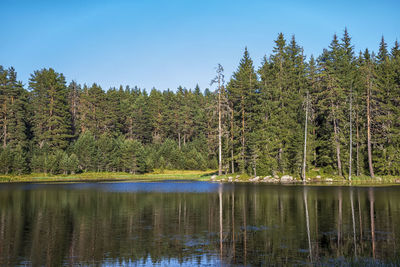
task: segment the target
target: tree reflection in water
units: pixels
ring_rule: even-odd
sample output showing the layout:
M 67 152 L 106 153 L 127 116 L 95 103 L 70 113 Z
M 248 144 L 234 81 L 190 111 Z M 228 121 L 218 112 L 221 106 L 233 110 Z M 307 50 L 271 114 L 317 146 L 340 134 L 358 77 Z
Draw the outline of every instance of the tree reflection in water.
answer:
M 352 187 L 321 187 L 237 184 L 214 184 L 202 182 L 179 183 L 166 182 L 144 184 L 106 184 L 36 185 L 17 184 L 0 186 L 0 265 L 33 265 L 128 264 L 142 265 L 163 264 L 197 265 L 201 264 L 218 265 L 222 264 L 255 265 L 272 263 L 279 264 L 352 264 L 399 263 L 399 250 L 400 196 L 398 187 L 374 188 Z

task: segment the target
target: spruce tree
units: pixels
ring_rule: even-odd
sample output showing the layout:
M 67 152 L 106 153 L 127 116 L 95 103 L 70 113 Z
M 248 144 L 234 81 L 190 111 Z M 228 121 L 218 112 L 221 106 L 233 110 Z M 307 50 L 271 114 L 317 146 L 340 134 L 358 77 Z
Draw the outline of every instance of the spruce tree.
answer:
M 229 83 L 228 88 L 229 99 L 234 110 L 236 126 L 239 131 L 236 136 L 240 141 L 240 146 L 236 150 L 237 156 L 236 156 L 240 172 L 244 173 L 248 166 L 249 153 L 247 143 L 249 141 L 250 133 L 255 130 L 257 123 L 253 112 L 256 105 L 258 89 L 258 82 L 256 72 L 254 71 L 253 62 L 246 47 L 238 68 L 234 73 Z

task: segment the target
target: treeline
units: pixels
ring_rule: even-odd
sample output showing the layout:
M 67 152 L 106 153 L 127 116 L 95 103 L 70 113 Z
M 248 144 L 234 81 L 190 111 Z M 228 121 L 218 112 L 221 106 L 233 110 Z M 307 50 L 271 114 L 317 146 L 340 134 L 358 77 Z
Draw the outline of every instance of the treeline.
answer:
M 218 167 L 219 143 L 221 148 L 221 171 L 264 175 L 271 174 L 288 173 L 300 176 L 305 166 L 307 171 L 318 168 L 322 172 L 347 177 L 350 171 L 354 175 L 400 175 L 400 50 L 397 40 L 390 50 L 382 37 L 377 55 L 366 50 L 356 54 L 349 35 L 346 29 L 341 39 L 335 35 L 329 46 L 319 57 L 306 59 L 294 36 L 288 41 L 281 33 L 276 40 L 272 54 L 265 57 L 260 67 L 256 69 L 246 49 L 237 69 L 225 85 L 222 66 L 217 68 L 217 77 L 213 80 L 216 90 L 202 92 L 198 86 L 193 90 L 180 87 L 175 92 L 152 89 L 149 93 L 138 88 L 122 87 L 103 91 L 98 85 L 82 86 L 73 81 L 68 86 L 63 75 L 49 68 L 33 72 L 27 90 L 17 79 L 15 69 L 0 67 L 0 133 L 2 144 L 0 155 L 0 173 L 42 172 L 69 173 L 85 171 L 125 171 L 133 173 L 147 172 L 156 169 L 205 169 Z
M 198 87 L 193 91 L 178 88 L 177 92 L 167 91 L 161 92 L 154 89 L 149 94 L 144 90 L 126 87 L 117 89 L 113 88 L 105 92 L 96 84 L 82 87 L 73 81 L 67 86 L 64 76 L 51 69 L 43 69 L 32 73 L 29 84 L 29 90 L 25 90 L 21 83 L 17 81 L 14 68 L 5 69 L 0 66 L 1 100 L 1 133 L 2 147 L 0 153 L 0 173 L 11 173 L 41 172 L 50 173 L 73 173 L 85 171 L 124 171 L 132 173 L 143 173 L 156 169 L 199 169 L 216 168 L 215 155 L 208 144 L 213 131 L 210 120 L 213 116 L 210 109 L 205 108 L 207 104 L 212 102 L 213 95 L 209 92 L 203 95 Z

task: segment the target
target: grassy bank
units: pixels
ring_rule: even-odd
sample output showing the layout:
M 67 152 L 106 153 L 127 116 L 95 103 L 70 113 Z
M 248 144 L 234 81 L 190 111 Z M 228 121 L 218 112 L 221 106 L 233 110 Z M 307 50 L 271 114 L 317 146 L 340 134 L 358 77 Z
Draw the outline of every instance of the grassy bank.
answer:
M 36 173 L 21 175 L 0 175 L 0 182 L 6 183 L 9 182 L 77 182 L 100 181 L 146 181 L 169 180 L 189 180 L 210 181 L 212 176 L 216 174 L 216 170 L 199 171 L 193 170 L 155 170 L 155 172 L 143 174 L 131 174 L 123 172 L 88 172 L 71 175 L 54 175 L 42 173 Z M 372 178 L 368 176 L 359 176 L 353 177 L 351 182 L 339 176 L 324 174 L 321 175 L 314 172 L 307 173 L 307 184 L 312 185 L 381 185 L 400 184 L 400 177 L 390 176 L 385 176 Z M 221 181 L 225 182 L 229 181 L 230 176 L 235 182 L 248 182 L 252 177 L 246 174 L 242 175 L 233 174 L 231 174 L 215 177 L 215 181 Z M 299 182 L 301 181 L 299 177 L 294 177 L 293 179 Z M 260 177 L 261 184 L 263 177 Z
M 311 172 L 306 174 L 307 179 L 306 184 L 309 185 L 358 185 L 362 186 L 375 185 L 400 185 L 400 177 L 394 176 L 379 176 L 372 178 L 369 176 L 353 176 L 350 182 L 347 177 L 345 178 L 341 176 L 327 174 L 320 174 L 313 172 Z M 250 182 L 254 177 L 246 174 L 244 175 L 229 174 L 227 175 L 223 175 L 215 178 L 216 181 L 221 181 L 225 182 L 231 180 L 241 182 Z M 293 182 L 296 183 L 296 182 L 301 183 L 302 181 L 300 177 L 293 177 Z M 257 182 L 261 183 L 265 182 L 263 180 L 264 176 L 260 176 Z M 276 182 L 269 182 L 274 183 L 279 183 L 279 179 L 278 177 Z M 277 176 L 282 178 L 282 174 Z
M 113 180 L 117 181 L 130 180 L 140 181 L 159 180 L 166 180 L 170 179 L 179 180 L 210 180 L 210 178 L 215 172 L 215 170 L 200 171 L 182 170 L 165 170 L 163 171 L 157 170 L 151 173 L 141 174 L 131 174 L 123 172 L 88 172 L 70 175 L 54 175 L 42 173 L 35 173 L 20 175 L 0 175 L 0 182 L 69 182 L 90 181 Z

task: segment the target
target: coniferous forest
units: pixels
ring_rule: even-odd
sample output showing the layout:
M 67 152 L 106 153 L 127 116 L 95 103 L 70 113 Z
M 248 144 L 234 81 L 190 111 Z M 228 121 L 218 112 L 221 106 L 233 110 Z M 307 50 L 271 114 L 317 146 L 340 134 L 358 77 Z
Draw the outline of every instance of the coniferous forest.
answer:
M 246 173 L 250 175 L 290 174 L 300 177 L 303 172 L 318 169 L 328 174 L 346 177 L 353 175 L 400 175 L 400 49 L 398 41 L 390 48 L 382 37 L 378 51 L 356 51 L 346 29 L 341 36 L 334 35 L 330 45 L 317 57 L 305 58 L 302 48 L 293 37 L 286 39 L 282 33 L 274 41 L 272 54 L 264 57 L 261 66 L 255 66 L 246 47 L 237 69 L 225 83 L 223 69 L 219 64 L 210 88 L 203 91 L 197 86 L 193 89 L 178 87 L 175 91 L 153 89 L 149 91 L 127 86 L 105 90 L 96 84 L 82 85 L 66 80 L 63 74 L 49 68 L 34 71 L 27 85 L 19 81 L 14 67 L 0 67 L 0 174 L 37 172 L 64 174 L 92 171 L 143 173 L 159 169 L 218 169 L 219 141 L 221 145 L 221 166 L 223 173 Z

